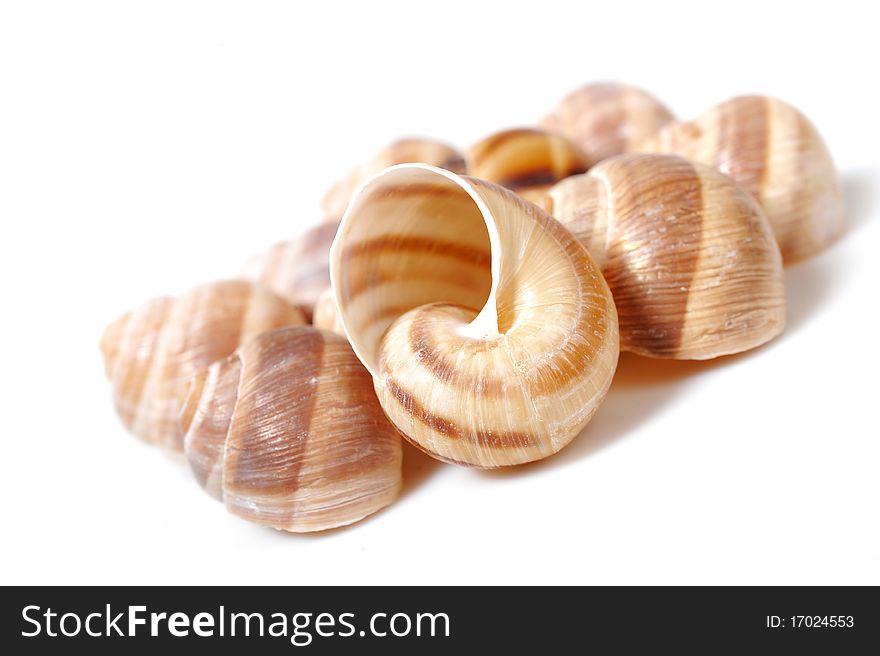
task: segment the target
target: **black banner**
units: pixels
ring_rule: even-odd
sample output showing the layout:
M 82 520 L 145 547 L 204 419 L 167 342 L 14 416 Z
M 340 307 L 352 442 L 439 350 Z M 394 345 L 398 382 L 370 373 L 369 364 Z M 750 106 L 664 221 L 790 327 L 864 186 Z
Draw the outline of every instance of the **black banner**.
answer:
M 715 653 L 740 648 L 847 654 L 880 644 L 880 597 L 876 588 L 801 587 L 783 588 L 543 588 L 329 588 L 137 588 L 115 587 L 61 588 L 3 588 L 2 641 L 5 653 L 42 653 L 81 648 L 95 654 L 116 653 L 130 646 L 159 647 L 164 655 L 226 643 L 260 653 L 349 653 L 378 650 L 384 653 L 431 654 L 490 646 L 493 653 L 535 651 L 539 653 L 613 651 L 644 653 L 646 644 L 673 653 Z

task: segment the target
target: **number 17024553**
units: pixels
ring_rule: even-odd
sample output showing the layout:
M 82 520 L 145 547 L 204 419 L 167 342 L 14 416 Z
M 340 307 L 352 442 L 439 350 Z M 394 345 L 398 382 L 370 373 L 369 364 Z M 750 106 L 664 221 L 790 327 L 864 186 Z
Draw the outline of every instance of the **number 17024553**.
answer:
M 788 617 L 784 617 L 773 615 L 766 616 L 766 628 L 852 628 L 854 625 L 854 617 L 850 615 L 825 616 L 821 615 L 793 615 Z

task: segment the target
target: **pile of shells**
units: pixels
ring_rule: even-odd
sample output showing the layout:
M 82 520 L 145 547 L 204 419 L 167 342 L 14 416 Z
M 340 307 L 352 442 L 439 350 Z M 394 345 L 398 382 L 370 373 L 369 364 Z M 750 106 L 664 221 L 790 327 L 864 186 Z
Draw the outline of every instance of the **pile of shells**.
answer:
M 394 142 L 333 187 L 322 201 L 327 220 L 294 240 L 279 243 L 249 263 L 243 279 L 205 284 L 178 298 L 158 298 L 110 323 L 100 343 L 117 410 L 127 428 L 146 441 L 183 453 L 200 485 L 242 518 L 288 531 L 315 531 L 350 524 L 392 503 L 401 487 L 402 437 L 440 461 L 482 468 L 513 466 L 551 456 L 573 440 L 597 411 L 613 379 L 620 349 L 655 358 L 708 359 L 753 349 L 782 333 L 786 319 L 782 266 L 818 253 L 840 235 L 844 227 L 841 188 L 831 157 L 819 133 L 802 113 L 782 101 L 760 96 L 738 97 L 716 105 L 692 121 L 680 121 L 648 92 L 623 84 L 597 83 L 571 93 L 535 127 L 506 130 L 489 136 L 465 151 L 425 138 Z

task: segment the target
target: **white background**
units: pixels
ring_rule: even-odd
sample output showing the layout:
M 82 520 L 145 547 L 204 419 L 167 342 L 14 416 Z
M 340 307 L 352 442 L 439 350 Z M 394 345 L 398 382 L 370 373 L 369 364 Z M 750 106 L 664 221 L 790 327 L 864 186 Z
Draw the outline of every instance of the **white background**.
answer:
M 876 21 L 865 2 L 797 3 L 448 2 L 424 3 L 73 3 L 9 2 L 0 8 L 0 205 L 3 312 L 0 583 L 603 583 L 880 584 L 880 452 L 878 422 L 880 235 Z M 799 106 L 819 125 L 838 163 L 849 203 L 849 231 L 832 250 L 786 273 L 790 325 L 782 337 L 754 353 L 706 364 L 648 361 L 625 355 L 609 396 L 584 434 L 557 457 L 511 471 L 489 473 L 445 466 L 407 450 L 405 490 L 398 503 L 359 525 L 318 536 L 287 535 L 240 521 L 201 491 L 185 467 L 126 433 L 114 413 L 97 346 L 104 324 L 154 295 L 182 292 L 200 282 L 237 273 L 244 258 L 320 219 L 319 198 L 333 180 L 396 136 L 417 134 L 441 137 L 464 146 L 496 129 L 533 122 L 573 87 L 596 79 L 618 79 L 646 86 L 686 118 L 738 92 L 773 93 Z

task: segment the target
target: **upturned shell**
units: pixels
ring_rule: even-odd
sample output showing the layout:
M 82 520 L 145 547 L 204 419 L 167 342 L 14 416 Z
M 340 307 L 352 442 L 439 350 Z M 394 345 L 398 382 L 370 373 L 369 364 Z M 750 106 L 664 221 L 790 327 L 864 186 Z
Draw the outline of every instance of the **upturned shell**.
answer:
M 124 424 L 135 434 L 149 442 L 178 451 L 182 449 L 182 435 L 179 430 L 178 417 L 191 379 L 214 362 L 227 357 L 248 337 L 282 326 L 306 324 L 305 318 L 299 310 L 269 290 L 245 281 L 223 281 L 200 286 L 177 298 L 159 298 L 148 302 L 138 309 L 125 314 L 107 327 L 100 344 L 108 377 L 111 381 L 115 406 Z
M 639 146 L 639 151 L 673 153 L 714 167 L 731 177 L 757 197 L 767 214 L 786 264 L 806 258 L 822 250 L 840 236 L 845 228 L 843 199 L 837 172 L 825 143 L 813 124 L 797 109 L 779 100 L 761 96 L 742 96 L 724 102 L 710 109 L 692 121 L 669 124 Z
M 436 166 L 458 173 L 465 173 L 465 162 L 461 153 L 450 145 L 440 141 L 424 138 L 404 138 L 390 144 L 377 153 L 371 160 L 355 168 L 348 177 L 336 183 L 325 195 L 322 204 L 326 216 L 338 218 L 343 215 L 354 192 L 372 176 L 385 168 L 396 164 L 411 163 L 423 163 Z
M 570 233 L 538 207 L 492 183 L 421 165 L 394 166 L 373 178 L 351 202 L 331 251 L 331 277 L 340 315 L 355 352 L 373 376 L 380 403 L 391 421 L 417 446 L 441 460 L 486 468 L 518 464 L 549 456 L 569 443 L 594 414 L 610 383 L 618 357 L 617 315 L 608 287 L 588 252 Z
M 783 330 L 786 321 L 781 257 L 763 211 L 751 195 L 714 169 L 667 155 L 623 155 L 603 161 L 587 174 L 561 181 L 546 197 L 544 207 L 576 235 L 599 263 L 611 289 L 619 313 L 621 349 L 655 357 L 686 359 L 706 359 L 750 349 L 773 338 Z
M 395 499 L 401 486 L 401 444 L 399 434 L 386 419 L 373 392 L 371 379 L 343 337 L 309 327 L 292 327 L 264 333 L 243 344 L 232 357 L 217 363 L 193 381 L 181 419 L 187 458 L 199 483 L 213 496 L 223 501 L 232 513 L 257 523 L 293 532 L 317 531 L 349 524 L 383 508 Z
M 497 132 L 473 145 L 467 152 L 467 168 L 469 174 L 513 190 L 528 200 L 537 201 L 558 181 L 572 175 L 586 171 L 589 165 L 585 154 L 572 142 L 560 135 L 532 128 L 518 128 Z
M 581 148 L 588 160 L 588 166 L 592 166 L 604 159 L 630 151 L 634 146 L 675 118 L 670 110 L 651 94 L 637 87 L 613 82 L 600 82 L 581 87 L 564 98 L 555 109 L 539 123 L 544 128 L 566 136 Z
M 243 273 L 246 278 L 253 280 L 271 289 L 302 309 L 307 316 L 311 316 L 317 298 L 329 285 L 329 250 L 338 228 L 339 220 L 322 223 L 306 231 L 295 239 L 277 243 L 264 253 L 251 259 L 246 265 Z

